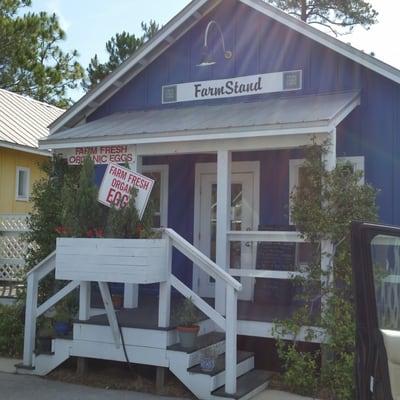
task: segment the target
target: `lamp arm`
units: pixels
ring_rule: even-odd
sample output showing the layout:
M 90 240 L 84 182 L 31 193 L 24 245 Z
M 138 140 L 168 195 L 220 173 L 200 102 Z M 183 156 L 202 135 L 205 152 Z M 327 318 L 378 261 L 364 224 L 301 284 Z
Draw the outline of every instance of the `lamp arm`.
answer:
M 222 30 L 218 23 L 214 20 L 211 20 L 208 24 L 206 28 L 204 40 L 204 47 L 208 48 L 208 35 L 210 30 L 213 25 L 215 25 L 220 34 L 221 39 L 224 53 L 226 53 L 225 41 L 224 38 Z

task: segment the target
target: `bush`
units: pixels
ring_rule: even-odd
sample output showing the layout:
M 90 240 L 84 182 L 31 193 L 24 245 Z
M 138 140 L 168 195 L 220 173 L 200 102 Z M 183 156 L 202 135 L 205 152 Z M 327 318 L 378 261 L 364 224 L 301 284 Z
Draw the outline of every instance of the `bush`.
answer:
M 23 349 L 24 319 L 24 308 L 20 305 L 0 305 L 0 356 L 7 357 L 17 358 L 21 357 Z

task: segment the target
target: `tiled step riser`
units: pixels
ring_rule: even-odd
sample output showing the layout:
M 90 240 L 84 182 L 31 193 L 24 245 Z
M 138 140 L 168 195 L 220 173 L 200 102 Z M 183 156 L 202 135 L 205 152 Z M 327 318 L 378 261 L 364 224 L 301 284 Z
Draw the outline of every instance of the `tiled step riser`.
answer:
M 254 357 L 251 357 L 237 364 L 237 377 L 241 376 L 248 372 L 254 368 Z M 216 389 L 221 386 L 225 384 L 225 381 L 226 371 L 222 371 L 222 372 L 212 377 L 210 377 L 211 379 L 211 391 Z
M 212 349 L 215 355 L 218 356 L 224 353 L 225 351 L 225 341 L 220 341 L 222 342 L 205 347 L 202 349 L 194 352 L 190 354 L 186 354 L 187 358 L 187 368 L 189 368 L 200 363 L 202 356 L 204 352 Z

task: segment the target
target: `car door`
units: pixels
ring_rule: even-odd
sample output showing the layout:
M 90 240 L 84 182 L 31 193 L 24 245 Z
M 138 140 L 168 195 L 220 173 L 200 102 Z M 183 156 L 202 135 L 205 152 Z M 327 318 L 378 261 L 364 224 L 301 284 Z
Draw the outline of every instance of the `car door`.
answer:
M 356 311 L 357 334 L 356 341 L 356 366 L 357 400 L 400 400 L 400 228 L 396 227 L 370 224 L 366 223 L 352 223 L 352 255 L 353 277 Z

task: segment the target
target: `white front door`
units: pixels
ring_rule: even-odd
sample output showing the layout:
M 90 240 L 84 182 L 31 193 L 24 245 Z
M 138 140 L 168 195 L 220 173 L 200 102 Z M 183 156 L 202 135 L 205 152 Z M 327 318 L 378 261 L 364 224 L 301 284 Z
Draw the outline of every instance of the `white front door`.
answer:
M 232 162 L 231 191 L 231 230 L 257 230 L 258 223 L 259 169 L 259 162 Z M 198 164 L 196 179 L 196 210 L 197 214 L 195 230 L 195 244 L 203 253 L 215 261 L 216 255 L 216 226 L 217 204 L 217 185 L 216 164 Z M 250 269 L 255 267 L 255 247 L 252 243 L 232 242 L 230 246 L 230 267 Z M 197 292 L 201 297 L 215 297 L 215 281 L 209 276 L 194 266 L 194 285 Z M 243 300 L 253 300 L 254 279 L 247 278 L 242 280 L 243 288 L 238 297 Z

